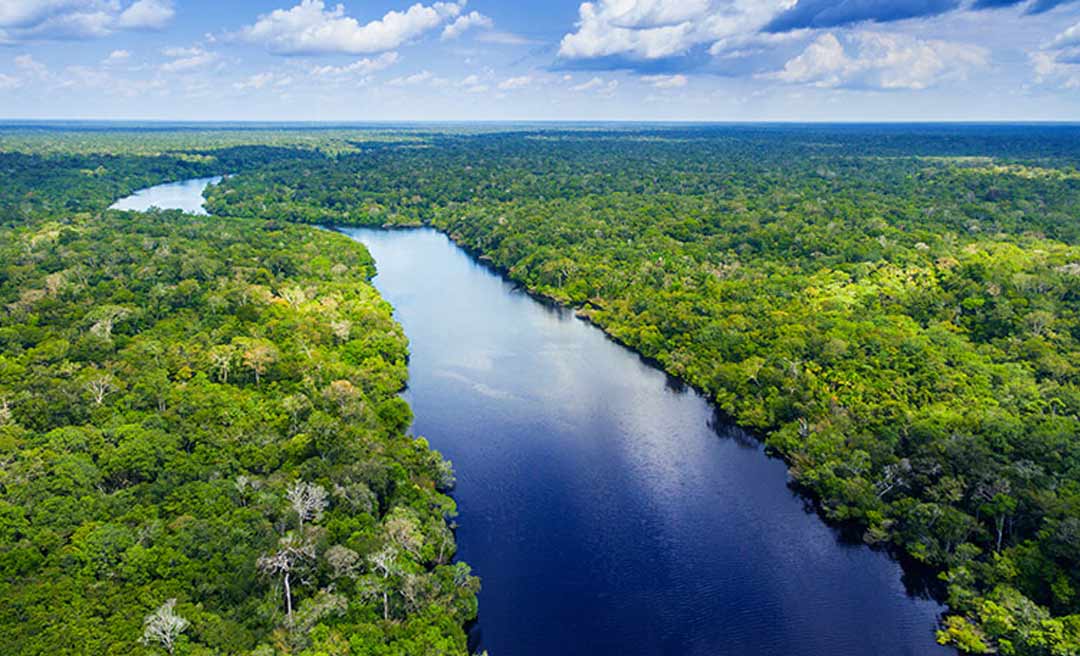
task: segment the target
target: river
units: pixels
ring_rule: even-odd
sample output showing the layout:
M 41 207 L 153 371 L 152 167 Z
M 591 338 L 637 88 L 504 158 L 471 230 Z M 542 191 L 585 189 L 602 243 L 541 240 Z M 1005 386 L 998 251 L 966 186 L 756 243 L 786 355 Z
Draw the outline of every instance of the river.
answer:
M 197 215 L 207 215 L 204 205 L 203 191 L 210 185 L 220 182 L 222 177 L 213 177 L 193 179 L 160 185 L 137 191 L 133 194 L 114 203 L 109 209 L 140 211 L 144 211 L 154 207 L 161 209 L 177 209 Z
M 459 555 L 482 579 L 479 620 L 472 632 L 473 645 L 496 656 L 650 655 L 693 656 L 753 655 L 826 656 L 862 654 L 919 656 L 952 652 L 934 644 L 933 633 L 941 606 L 906 589 L 900 566 L 884 554 L 841 539 L 790 489 L 784 464 L 770 458 L 748 434 L 717 418 L 710 403 L 567 311 L 538 302 L 460 250 L 442 234 L 428 229 L 394 231 L 342 228 L 341 232 L 367 245 L 377 263 L 376 287 L 392 305 L 410 340 L 410 383 L 405 395 L 415 413 L 414 431 L 456 463 Z

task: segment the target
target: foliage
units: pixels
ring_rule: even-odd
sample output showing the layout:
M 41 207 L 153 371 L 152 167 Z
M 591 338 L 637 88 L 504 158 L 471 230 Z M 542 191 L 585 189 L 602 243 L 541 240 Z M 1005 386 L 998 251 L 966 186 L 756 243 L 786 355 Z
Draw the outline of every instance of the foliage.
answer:
M 389 143 L 303 165 L 284 159 L 261 166 L 210 191 L 209 205 L 217 214 L 319 223 L 433 225 L 534 292 L 571 305 L 613 336 L 709 394 L 740 424 L 760 430 L 769 446 L 788 461 L 795 479 L 833 520 L 861 524 L 868 543 L 893 546 L 942 572 L 952 612 L 941 637 L 965 650 L 1026 654 L 1076 653 L 1080 648 L 1074 629 L 1080 609 L 1080 374 L 1075 364 L 1080 353 L 1080 133 L 1071 126 L 749 126 L 660 128 L 432 136 L 426 148 Z
M 0 230 L 0 589 L 0 654 L 240 653 L 369 654 L 467 653 L 463 625 L 476 615 L 477 582 L 462 565 L 449 563 L 455 549 L 446 521 L 456 513 L 453 501 L 435 489 L 446 473 L 441 456 L 402 432 L 410 423 L 379 414 L 405 384 L 407 343 L 388 306 L 369 284 L 374 265 L 363 247 L 341 236 L 305 227 L 186 216 L 177 212 L 70 214 L 63 210 L 64 159 L 51 161 L 52 177 L 33 192 L 44 197 L 35 214 Z M 279 568 L 262 567 L 287 545 L 302 544 L 304 557 L 291 560 L 288 614 Z M 87 189 L 90 206 L 103 207 L 111 189 L 137 184 L 138 176 Z M 370 559 L 392 549 L 391 576 L 377 573 Z

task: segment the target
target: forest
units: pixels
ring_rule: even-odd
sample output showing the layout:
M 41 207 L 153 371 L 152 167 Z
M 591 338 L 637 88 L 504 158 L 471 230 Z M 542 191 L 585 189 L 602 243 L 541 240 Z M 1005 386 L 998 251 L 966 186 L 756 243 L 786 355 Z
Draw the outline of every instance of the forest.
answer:
M 464 564 L 453 564 L 451 470 L 425 443 L 404 438 L 410 411 L 395 395 L 405 382 L 406 340 L 371 287 L 372 264 L 361 248 L 329 233 L 294 224 L 434 227 L 535 294 L 558 301 L 699 390 L 787 462 L 794 482 L 828 520 L 857 529 L 865 542 L 937 572 L 948 609 L 937 638 L 965 652 L 1055 656 L 1080 653 L 1080 129 L 1068 126 L 804 126 L 791 125 L 327 132 L 276 136 L 143 134 L 55 136 L 45 144 L 24 133 L 0 137 L 0 253 L 0 399 L 0 511 L 0 651 L 61 652 L 79 642 L 130 652 L 152 619 L 184 618 L 175 653 L 463 653 L 463 624 L 474 616 L 477 584 Z M 211 219 L 102 211 L 112 199 L 154 181 L 229 173 L 206 193 Z M 46 628 L 63 613 L 64 631 Z
M 466 654 L 465 624 L 475 616 L 478 582 L 465 563 L 453 562 L 454 470 L 426 442 L 406 435 L 412 412 L 398 394 L 406 382 L 407 340 L 369 281 L 375 269 L 364 247 L 338 234 L 283 223 L 197 218 L 176 212 L 126 213 L 102 210 L 119 195 L 146 184 L 196 174 L 207 164 L 184 157 L 129 157 L 10 153 L 0 156 L 4 215 L 0 235 L 0 581 L 0 654 Z M 235 164 L 220 152 L 213 162 Z
M 707 393 L 739 424 L 757 430 L 828 519 L 861 528 L 864 540 L 939 571 L 949 609 L 938 639 L 970 653 L 1075 654 L 1080 648 L 1080 372 L 1076 368 L 1080 331 L 1080 141 L 1075 127 L 937 126 L 752 126 L 429 136 L 426 144 L 360 144 L 359 151 L 305 162 L 280 161 L 231 179 L 208 195 L 214 214 L 325 224 L 432 225 L 533 292 L 572 306 L 608 333 Z

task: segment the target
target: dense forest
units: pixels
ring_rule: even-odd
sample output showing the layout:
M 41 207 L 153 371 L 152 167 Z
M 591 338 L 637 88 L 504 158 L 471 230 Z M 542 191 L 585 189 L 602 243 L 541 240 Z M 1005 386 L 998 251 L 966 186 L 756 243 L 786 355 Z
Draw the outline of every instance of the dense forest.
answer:
M 1076 654 L 1080 647 L 1080 341 L 1080 131 L 1069 126 L 758 126 L 428 135 L 422 143 L 357 143 L 357 150 L 303 161 L 281 160 L 243 172 L 210 192 L 208 206 L 218 215 L 327 224 L 432 225 L 536 293 L 578 307 L 581 315 L 708 394 L 741 425 L 757 429 L 828 518 L 861 527 L 866 543 L 889 547 L 940 572 L 950 610 L 938 639 L 972 653 Z
M 363 247 L 344 237 L 304 226 L 188 216 L 176 212 L 126 213 L 102 210 L 116 197 L 146 184 L 258 163 L 275 152 L 270 148 L 246 147 L 207 154 L 125 155 L 13 152 L 0 155 L 0 581 L 0 654 L 466 654 L 465 624 L 475 616 L 478 582 L 465 563 L 454 562 L 452 468 L 423 441 L 406 436 L 412 412 L 398 394 L 406 382 L 407 339 L 369 282 L 375 267 Z
M 371 262 L 358 246 L 298 223 L 435 227 L 533 292 L 577 308 L 580 315 L 707 394 L 739 424 L 756 430 L 826 517 L 860 529 L 864 540 L 939 571 L 948 608 L 938 639 L 970 653 L 1067 655 L 1080 651 L 1080 131 L 1070 126 L 926 126 L 599 127 L 595 128 L 282 134 L 87 134 L 0 137 L 0 253 L 0 409 L 0 618 L 3 652 L 128 651 L 154 627 L 174 627 L 176 653 L 461 653 L 466 649 L 461 625 L 475 614 L 475 581 L 463 564 L 452 564 L 450 472 L 426 444 L 403 437 L 410 413 L 396 395 L 404 381 L 405 339 L 369 285 Z M 108 201 L 148 182 L 233 173 L 206 193 L 213 218 L 102 212 Z

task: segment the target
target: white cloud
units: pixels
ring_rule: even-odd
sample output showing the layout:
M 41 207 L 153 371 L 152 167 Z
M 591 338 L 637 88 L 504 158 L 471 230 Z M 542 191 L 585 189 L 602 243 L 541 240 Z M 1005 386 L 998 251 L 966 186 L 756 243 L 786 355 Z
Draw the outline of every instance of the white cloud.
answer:
M 455 21 L 444 28 L 441 37 L 444 40 L 450 40 L 455 39 L 465 32 L 473 28 L 479 28 L 490 29 L 494 27 L 494 22 L 488 17 L 475 11 L 473 11 L 468 14 L 459 16 Z
M 161 65 L 160 71 L 166 73 L 185 72 L 205 67 L 217 62 L 220 58 L 217 53 L 207 51 L 199 47 L 181 48 L 180 47 L 164 48 L 161 52 L 172 60 Z
M 642 80 L 654 87 L 660 89 L 668 89 L 681 88 L 687 86 L 688 82 L 688 78 L 684 75 L 680 74 L 672 75 L 651 75 L 643 76 Z
M 84 39 L 105 37 L 119 30 L 161 29 L 176 15 L 170 0 L 137 0 L 130 4 L 115 0 L 1 0 L 0 5 L 0 42 L 14 42 L 30 40 L 69 39 Z
M 362 25 L 355 19 L 345 15 L 344 6 L 340 4 L 327 11 L 323 0 L 303 0 L 300 4 L 288 10 L 279 9 L 259 17 L 255 23 L 241 30 L 240 37 L 249 42 L 263 44 L 271 53 L 287 55 L 343 53 L 348 54 L 366 54 L 391 50 L 440 26 L 460 15 L 464 2 L 436 2 L 429 6 L 414 4 L 404 12 L 390 11 L 380 19 Z
M 601 77 L 594 77 L 583 83 L 570 87 L 570 91 L 581 92 L 588 92 L 593 91 L 604 94 L 609 94 L 614 92 L 620 84 L 617 80 L 613 80 L 606 82 Z
M 573 60 L 615 56 L 651 60 L 683 55 L 693 48 L 737 35 L 752 33 L 765 24 L 780 11 L 794 4 L 793 0 L 727 0 L 723 3 L 704 0 L 600 0 L 580 4 L 577 31 L 563 36 L 558 53 L 561 58 Z
M 123 64 L 130 60 L 131 54 L 129 51 L 120 49 L 112 51 L 109 55 L 102 60 L 102 65 L 107 66 L 113 66 Z
M 192 57 L 205 51 L 201 48 L 196 46 L 190 47 L 175 47 L 166 47 L 161 50 L 161 53 L 167 57 L 175 58 L 182 57 Z
M 1080 46 L 1080 21 L 1065 30 L 1054 38 L 1048 45 L 1048 48 L 1058 49 L 1076 46 Z
M 1067 89 L 1080 89 L 1080 65 L 1061 60 L 1058 53 L 1043 51 L 1029 53 L 1029 61 L 1035 73 L 1035 82 L 1042 84 L 1052 84 Z
M 527 75 L 508 78 L 497 85 L 499 90 L 512 90 L 524 88 L 530 85 L 533 81 L 532 77 Z
M 1029 61 L 1034 71 L 1036 83 L 1056 85 L 1066 89 L 1080 89 L 1080 22 L 1066 29 L 1051 40 L 1040 50 L 1027 53 Z
M 32 27 L 54 16 L 67 12 L 84 9 L 90 5 L 86 0 L 5 0 L 0 5 L 0 27 L 11 28 L 23 28 Z
M 39 77 L 47 75 L 48 71 L 47 66 L 34 59 L 32 55 L 26 54 L 15 56 L 14 61 L 17 68 L 29 74 Z
M 240 82 L 234 83 L 233 87 L 238 90 L 256 89 L 261 89 L 270 84 L 275 80 L 275 74 L 268 72 L 264 72 L 252 75 Z
M 489 86 L 485 83 L 479 75 L 472 74 L 467 76 L 458 83 L 458 87 L 464 87 L 467 92 L 472 93 L 482 93 L 489 90 Z
M 847 37 L 848 49 L 836 35 L 830 32 L 818 36 L 802 53 L 788 61 L 781 70 L 761 76 L 785 82 L 823 87 L 849 87 L 900 90 L 920 90 L 947 80 L 964 79 L 971 69 L 988 65 L 989 51 L 976 45 L 933 40 L 923 40 L 903 35 L 874 32 L 854 32 Z
M 434 75 L 429 71 L 425 70 L 408 76 L 394 78 L 387 82 L 390 86 L 414 86 L 436 79 Z
M 22 81 L 18 78 L 1 73 L 0 74 L 0 89 L 13 89 L 21 86 Z
M 137 0 L 121 13 L 116 21 L 116 26 L 121 29 L 148 29 L 159 30 L 165 27 L 175 15 L 171 0 Z
M 400 59 L 397 52 L 391 51 L 374 58 L 364 58 L 343 66 L 319 66 L 312 69 L 313 74 L 324 77 L 334 76 L 359 75 L 365 76 L 390 67 Z
M 519 46 L 526 45 L 538 45 L 542 42 L 519 35 L 507 32 L 489 30 L 482 33 L 476 37 L 476 40 L 481 42 L 499 45 Z

